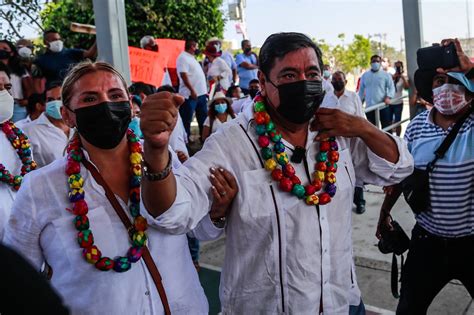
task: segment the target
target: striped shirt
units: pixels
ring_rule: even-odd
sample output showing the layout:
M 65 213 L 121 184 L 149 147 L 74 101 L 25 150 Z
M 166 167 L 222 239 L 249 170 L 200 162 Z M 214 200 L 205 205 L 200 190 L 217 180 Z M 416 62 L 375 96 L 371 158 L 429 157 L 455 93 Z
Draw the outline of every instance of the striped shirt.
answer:
M 474 113 L 470 114 L 460 129 L 458 134 L 443 158 L 438 160 L 433 171 L 430 176 L 431 210 L 415 216 L 418 224 L 431 233 L 444 237 L 458 237 L 474 235 L 474 131 L 473 127 Z M 416 168 L 426 169 L 427 164 L 434 159 L 434 152 L 439 146 L 452 128 L 445 130 L 433 123 L 431 111 L 425 111 L 414 118 L 408 126 L 405 136 L 410 151 L 413 156 Z

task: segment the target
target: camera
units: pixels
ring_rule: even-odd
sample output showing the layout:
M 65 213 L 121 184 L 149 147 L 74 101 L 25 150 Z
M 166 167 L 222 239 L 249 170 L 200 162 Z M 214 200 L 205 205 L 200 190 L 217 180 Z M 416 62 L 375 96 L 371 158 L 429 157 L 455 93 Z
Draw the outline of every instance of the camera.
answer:
M 385 254 L 394 253 L 397 255 L 401 255 L 409 248 L 409 244 L 410 240 L 407 235 L 403 230 L 401 226 L 396 221 L 392 220 L 391 223 L 394 229 L 390 230 L 383 230 L 381 233 L 382 236 L 378 243 L 378 247 L 381 253 Z

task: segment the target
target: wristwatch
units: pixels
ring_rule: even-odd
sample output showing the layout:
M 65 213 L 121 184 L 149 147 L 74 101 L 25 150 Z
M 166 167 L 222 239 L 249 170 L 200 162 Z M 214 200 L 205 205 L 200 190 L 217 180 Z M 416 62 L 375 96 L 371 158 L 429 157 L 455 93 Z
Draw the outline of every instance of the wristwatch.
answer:
M 143 159 L 142 167 L 143 173 L 143 177 L 150 181 L 157 181 L 165 179 L 170 173 L 172 169 L 172 156 L 170 152 L 168 152 L 169 154 L 169 158 L 167 166 L 162 171 L 158 172 L 151 172 L 150 167 L 147 162 Z
M 215 227 L 219 228 L 221 229 L 225 227 L 226 222 L 226 218 L 225 216 L 223 217 L 212 219 L 211 217 L 211 220 Z

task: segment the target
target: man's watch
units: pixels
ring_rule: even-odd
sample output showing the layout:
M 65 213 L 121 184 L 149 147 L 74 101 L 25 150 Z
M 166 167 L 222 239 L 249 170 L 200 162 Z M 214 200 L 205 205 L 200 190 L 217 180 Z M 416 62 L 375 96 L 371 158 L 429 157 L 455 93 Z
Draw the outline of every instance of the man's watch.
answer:
M 221 229 L 225 227 L 226 222 L 226 218 L 225 216 L 223 217 L 213 219 L 211 218 L 212 223 L 218 228 L 222 228 Z
M 169 160 L 167 166 L 162 171 L 158 172 L 151 172 L 150 167 L 147 162 L 143 159 L 142 167 L 143 173 L 143 177 L 150 181 L 157 181 L 165 179 L 170 173 L 172 169 L 172 156 L 170 152 L 168 150 L 169 156 Z

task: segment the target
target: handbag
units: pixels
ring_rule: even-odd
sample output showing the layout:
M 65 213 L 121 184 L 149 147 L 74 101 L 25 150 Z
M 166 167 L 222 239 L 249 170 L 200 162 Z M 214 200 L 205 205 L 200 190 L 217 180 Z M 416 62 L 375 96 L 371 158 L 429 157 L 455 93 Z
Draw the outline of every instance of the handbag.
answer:
M 430 207 L 430 198 L 429 177 L 435 166 L 436 160 L 443 158 L 449 148 L 457 135 L 462 125 L 467 118 L 473 111 L 472 105 L 464 115 L 460 117 L 444 140 L 434 153 L 436 157 L 430 162 L 429 162 L 425 170 L 415 167 L 413 173 L 401 182 L 402 190 L 405 200 L 415 214 L 419 214 L 424 211 L 429 211 Z
M 92 175 L 98 184 L 104 188 L 106 196 L 111 204 L 124 225 L 129 235 L 133 234 L 134 227 L 127 215 L 123 209 L 112 191 L 108 185 L 98 171 L 95 166 L 88 161 L 82 158 L 82 162 L 86 168 Z M 149 251 L 148 247 L 145 244 L 142 248 L 143 252 L 142 257 L 149 272 L 154 282 L 157 289 L 166 315 L 171 315 L 170 309 L 165 290 L 162 283 L 162 279 L 158 269 Z

